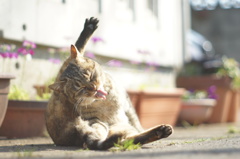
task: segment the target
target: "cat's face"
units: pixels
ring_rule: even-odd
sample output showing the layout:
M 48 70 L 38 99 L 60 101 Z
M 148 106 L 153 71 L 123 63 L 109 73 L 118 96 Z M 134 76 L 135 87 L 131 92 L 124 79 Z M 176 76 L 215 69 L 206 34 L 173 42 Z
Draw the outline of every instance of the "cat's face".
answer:
M 56 82 L 52 85 L 48 86 L 55 91 L 57 91 L 64 94 L 71 103 L 79 105 L 88 105 L 95 101 L 96 100 L 102 100 L 106 99 L 107 93 L 103 88 L 104 78 L 103 72 L 99 64 L 92 60 L 84 57 L 80 54 L 74 46 L 72 46 L 71 49 L 71 58 L 70 62 L 66 68 L 63 72 L 60 77 L 60 81 Z

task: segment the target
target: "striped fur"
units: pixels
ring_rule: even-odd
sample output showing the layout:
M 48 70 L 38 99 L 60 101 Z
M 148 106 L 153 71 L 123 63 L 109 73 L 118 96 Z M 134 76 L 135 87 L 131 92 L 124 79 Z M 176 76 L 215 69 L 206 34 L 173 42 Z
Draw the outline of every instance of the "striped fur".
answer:
M 145 144 L 168 136 L 172 133 L 172 127 L 168 125 L 161 125 L 143 132 L 143 130 L 133 107 L 126 92 L 114 82 L 110 75 L 104 72 L 98 63 L 88 58 L 84 57 L 84 48 L 87 42 L 97 27 L 98 20 L 94 18 L 86 19 L 83 30 L 75 45 L 71 45 L 71 54 L 61 67 L 55 82 L 48 87 L 54 91 L 49 101 L 46 113 L 46 123 L 47 129 L 52 139 L 56 145 L 69 146 L 80 146 L 78 147 L 100 150 L 110 149 L 116 142 L 130 139 L 134 139 L 135 143 Z

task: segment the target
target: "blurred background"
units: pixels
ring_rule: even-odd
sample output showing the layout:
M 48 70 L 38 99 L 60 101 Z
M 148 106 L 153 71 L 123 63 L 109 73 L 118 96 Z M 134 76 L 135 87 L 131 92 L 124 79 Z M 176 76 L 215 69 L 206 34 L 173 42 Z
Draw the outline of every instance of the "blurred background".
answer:
M 198 74 L 211 73 L 222 65 L 222 57 L 226 56 L 240 61 L 239 44 L 240 23 L 239 14 L 240 0 L 89 0 L 87 1 L 81 0 L 0 0 L 0 73 L 9 73 L 14 74 L 17 78 L 11 82 L 30 93 L 32 99 L 35 95 L 37 91 L 33 88 L 39 85 L 46 85 L 52 82 L 56 75 L 63 61 L 69 54 L 69 46 L 75 42 L 83 28 L 85 19 L 91 17 L 95 17 L 100 20 L 99 25 L 92 38 L 87 45 L 85 56 L 93 59 L 98 62 L 128 89 L 137 89 L 154 88 L 162 90 L 171 89 L 176 87 L 176 77 L 180 74 Z M 198 69 L 194 69 L 196 65 Z

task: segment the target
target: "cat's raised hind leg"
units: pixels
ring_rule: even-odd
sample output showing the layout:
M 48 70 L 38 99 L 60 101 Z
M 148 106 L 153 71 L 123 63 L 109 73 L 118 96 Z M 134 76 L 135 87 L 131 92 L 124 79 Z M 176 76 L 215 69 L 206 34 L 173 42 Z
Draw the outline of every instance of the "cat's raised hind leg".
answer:
M 133 139 L 135 144 L 140 143 L 141 145 L 149 143 L 160 139 L 165 138 L 172 134 L 173 133 L 173 129 L 172 126 L 168 125 L 159 125 L 161 126 L 157 126 L 153 128 L 147 130 L 143 132 L 136 135 L 127 137 L 126 140 Z

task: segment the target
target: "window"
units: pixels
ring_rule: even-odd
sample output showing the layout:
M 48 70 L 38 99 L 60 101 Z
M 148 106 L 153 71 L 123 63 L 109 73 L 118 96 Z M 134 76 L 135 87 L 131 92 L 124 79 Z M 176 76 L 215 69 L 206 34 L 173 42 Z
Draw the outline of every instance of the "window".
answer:
M 129 8 L 131 9 L 133 17 L 133 21 L 137 20 L 136 19 L 135 5 L 135 0 L 129 0 Z
M 205 10 L 212 10 L 216 9 L 218 5 L 222 8 L 225 9 L 237 8 L 236 9 L 240 8 L 240 0 L 190 0 L 190 3 L 193 9 L 198 11 Z
M 101 14 L 102 12 L 102 0 L 98 0 L 98 13 Z
M 158 0 L 148 0 L 148 2 L 147 3 L 149 4 L 147 4 L 148 8 L 153 14 L 154 16 L 158 17 Z

